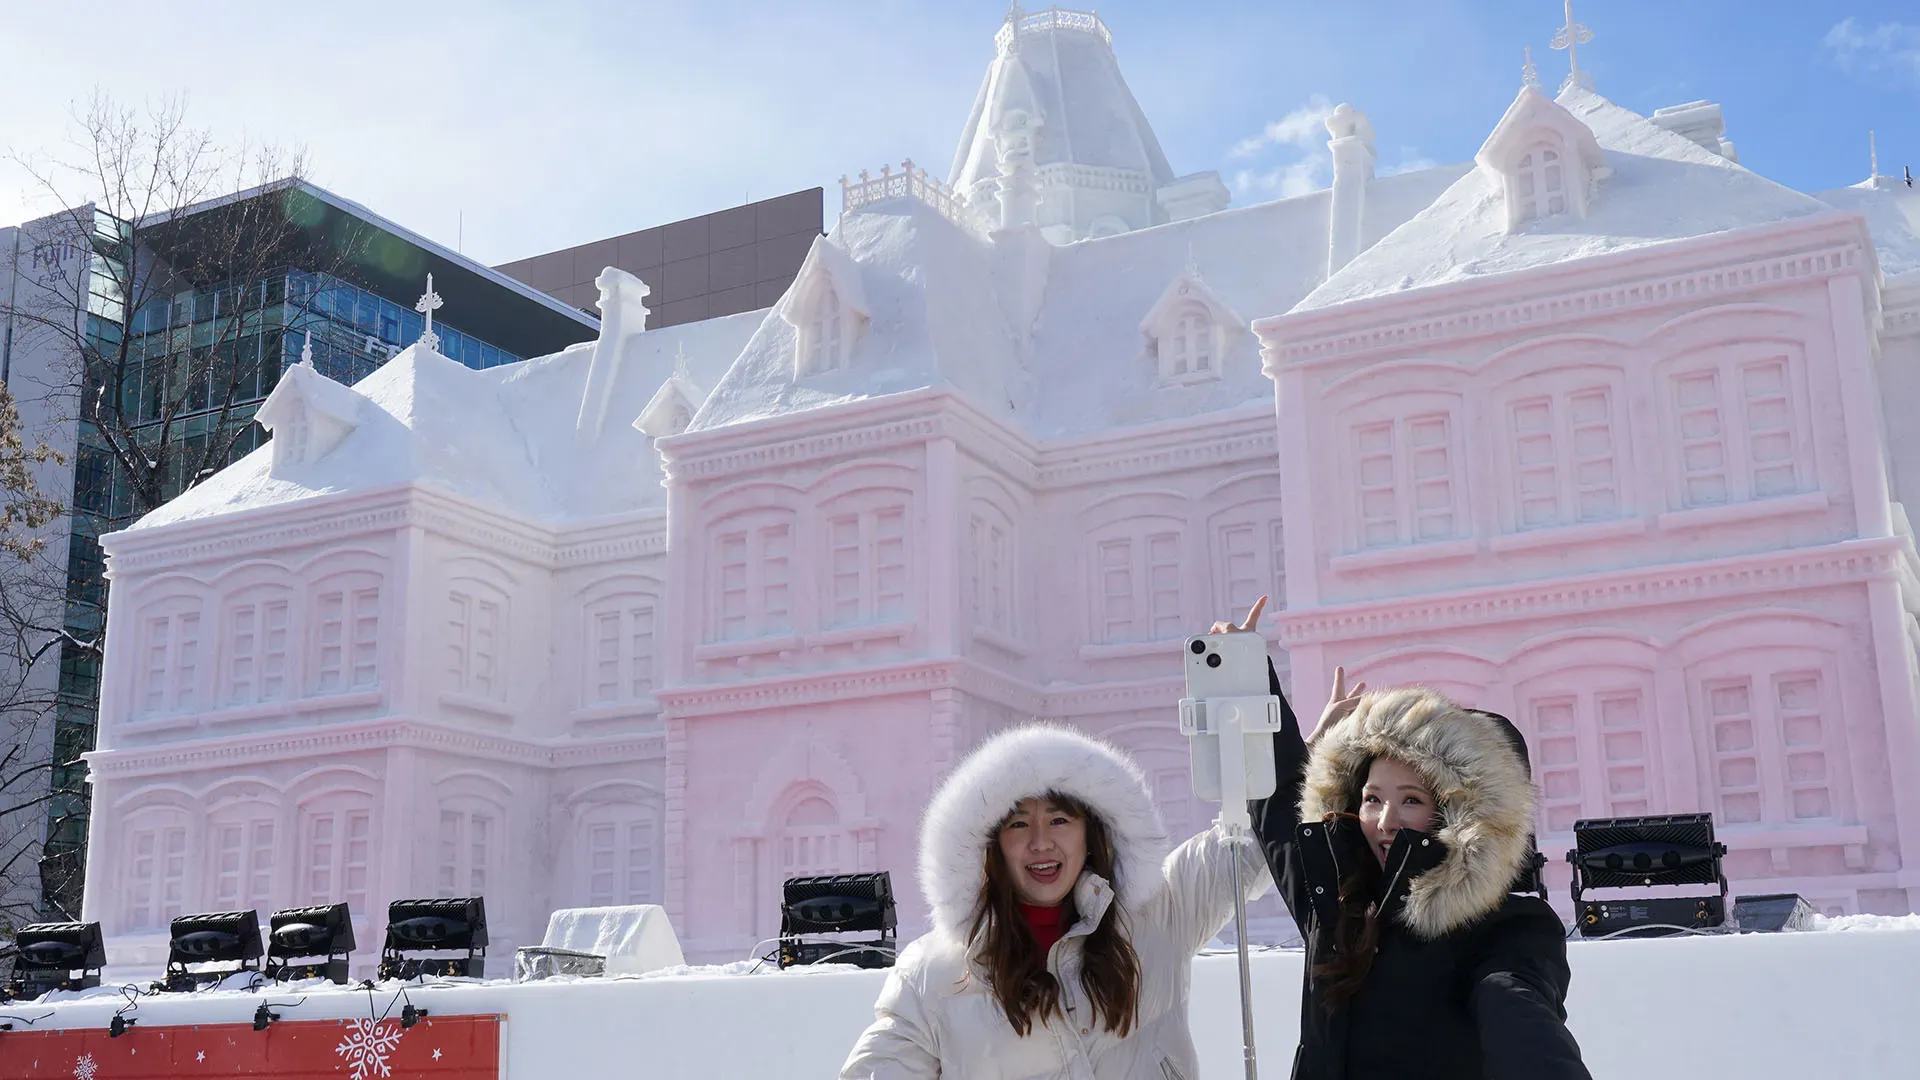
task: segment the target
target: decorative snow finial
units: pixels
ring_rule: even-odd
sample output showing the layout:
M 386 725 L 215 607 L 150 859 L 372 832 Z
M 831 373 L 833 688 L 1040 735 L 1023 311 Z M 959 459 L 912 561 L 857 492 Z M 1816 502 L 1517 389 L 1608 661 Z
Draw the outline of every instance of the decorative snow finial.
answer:
M 684 351 L 684 342 L 676 342 L 676 354 L 674 372 L 675 377 L 690 380 L 690 372 L 687 365 L 687 361 Z
M 432 274 L 427 275 L 426 291 L 416 304 L 415 310 L 422 313 L 425 317 L 424 330 L 417 342 L 438 352 L 439 344 L 439 336 L 433 332 L 433 312 L 443 307 L 443 300 L 433 289 Z
M 1869 130 L 1870 166 L 1869 179 L 1879 176 L 1876 138 L 1874 130 Z
M 1530 45 L 1524 48 L 1525 58 L 1522 69 L 1523 85 L 1531 87 L 1537 90 L 1541 88 L 1537 65 L 1532 61 Z
M 299 362 L 309 368 L 313 367 L 312 340 L 312 331 L 308 329 L 305 334 Z
M 1188 241 L 1185 265 L 1185 275 L 1191 279 L 1198 279 L 1199 271 L 1192 243 Z
M 1572 0 L 1565 0 L 1565 24 L 1557 31 L 1549 45 L 1554 49 L 1567 51 L 1569 56 L 1569 73 L 1561 88 L 1564 92 L 1568 87 L 1576 86 L 1591 90 L 1593 86 L 1591 77 L 1579 69 L 1577 58 L 1577 47 L 1593 40 L 1593 34 L 1590 29 L 1574 20 L 1572 10 Z

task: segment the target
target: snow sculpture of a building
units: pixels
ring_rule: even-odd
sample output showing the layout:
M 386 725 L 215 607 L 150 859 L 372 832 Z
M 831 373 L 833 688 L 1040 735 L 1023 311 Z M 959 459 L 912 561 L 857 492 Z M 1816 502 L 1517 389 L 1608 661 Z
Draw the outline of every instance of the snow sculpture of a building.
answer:
M 1543 791 L 1542 848 L 1557 856 L 1576 817 L 1712 810 L 1739 890 L 1801 892 L 1826 909 L 1907 912 L 1920 894 L 1920 561 L 1899 493 L 1919 483 L 1920 331 L 1920 200 L 1883 178 L 1814 199 L 1735 164 L 1712 105 L 1645 119 L 1577 85 L 1552 100 L 1524 87 L 1473 164 L 1374 177 L 1371 125 L 1351 107 L 1332 116 L 1333 190 L 1225 212 L 1173 179 L 1093 17 L 1052 12 L 1010 22 L 961 145 L 953 195 L 909 172 L 897 199 L 863 198 L 815 248 L 785 299 L 768 311 L 648 331 L 638 283 L 609 272 L 600 341 L 481 373 L 416 346 L 349 391 L 291 372 L 271 403 L 274 443 L 106 542 L 114 575 L 87 897 L 124 963 L 153 962 L 166 917 L 187 910 L 351 900 L 371 942 L 392 897 L 484 892 L 498 943 L 532 942 L 553 907 L 663 901 L 691 959 L 740 959 L 775 931 L 780 881 L 802 873 L 892 869 L 909 928 L 925 915 L 910 879 L 919 809 L 946 767 L 988 732 L 1035 715 L 1087 726 L 1137 753 L 1176 832 L 1201 826 L 1171 705 L 1181 695 L 1176 639 L 1269 593 L 1296 696 L 1312 711 L 1336 662 L 1375 684 L 1417 679 L 1513 716 L 1530 738 Z

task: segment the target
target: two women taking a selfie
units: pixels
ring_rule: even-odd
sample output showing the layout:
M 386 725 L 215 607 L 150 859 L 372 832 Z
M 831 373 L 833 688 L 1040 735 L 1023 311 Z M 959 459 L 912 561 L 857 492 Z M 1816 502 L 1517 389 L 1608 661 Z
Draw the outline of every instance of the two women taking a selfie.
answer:
M 1523 739 L 1508 721 L 1418 688 L 1350 692 L 1337 668 L 1333 696 L 1311 736 L 1305 738 L 1269 664 L 1270 691 L 1281 699 L 1285 725 L 1273 741 L 1279 788 L 1249 808 L 1267 868 L 1243 880 L 1250 899 L 1276 881 L 1308 951 L 1292 1076 L 1300 1080 L 1450 1080 L 1454 1078 L 1585 1080 L 1589 1076 L 1563 1019 L 1569 977 L 1563 926 L 1544 900 L 1512 892 L 1530 864 L 1535 800 Z M 949 776 L 928 807 L 921 834 L 919 877 L 933 913 L 933 931 L 905 948 L 841 1074 L 843 1080 L 1041 1080 L 1194 1080 L 1199 1073 L 1186 1017 L 1192 958 L 1232 915 L 1232 838 L 1216 825 L 1169 851 L 1145 778 L 1123 750 L 1065 728 L 1035 725 L 1012 729 L 984 743 Z M 1265 599 L 1239 624 L 1215 623 L 1214 633 L 1253 631 Z

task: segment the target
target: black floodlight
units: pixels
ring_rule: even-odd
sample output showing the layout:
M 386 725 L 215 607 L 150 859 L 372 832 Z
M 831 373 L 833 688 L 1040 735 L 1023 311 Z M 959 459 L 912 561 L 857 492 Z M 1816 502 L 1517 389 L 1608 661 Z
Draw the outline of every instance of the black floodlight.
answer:
M 1740 930 L 1750 932 L 1774 932 L 1812 930 L 1815 912 L 1809 903 L 1797 894 L 1765 894 L 1735 897 L 1733 912 L 1734 921 Z
M 877 873 L 817 876 L 788 879 L 784 884 L 778 957 L 780 968 L 833 962 L 868 967 L 891 967 L 896 950 L 895 933 L 897 918 L 889 871 Z M 864 933 L 877 935 L 852 941 L 839 935 Z
M 276 980 L 323 977 L 339 984 L 347 983 L 347 957 L 355 946 L 348 904 L 340 903 L 277 911 L 271 915 L 267 946 L 267 976 Z
M 1566 855 L 1573 868 L 1572 892 L 1579 931 L 1586 937 L 1657 936 L 1718 926 L 1725 922 L 1727 885 L 1720 861 L 1728 849 L 1715 840 L 1711 815 L 1698 813 L 1647 817 L 1579 820 L 1574 825 L 1576 848 Z M 1718 891 L 1702 895 L 1630 895 L 1625 899 L 1587 899 L 1583 894 L 1590 889 L 1641 890 L 1673 886 L 1712 886 Z
M 258 969 L 263 950 L 257 911 L 250 910 L 190 915 L 174 918 L 170 924 L 170 944 L 164 989 L 171 991 L 191 990 L 218 981 L 235 972 Z
M 889 872 L 792 878 L 783 885 L 782 935 L 852 932 L 878 932 L 895 930 L 897 919 Z
M 96 987 L 100 981 L 100 970 L 105 964 L 104 940 L 99 922 L 34 923 L 22 929 L 16 937 L 17 954 L 12 972 L 5 987 L 5 996 L 10 999 L 33 999 L 53 990 L 75 990 Z
M 389 905 L 388 922 L 379 973 L 381 979 L 409 979 L 429 975 L 483 978 L 485 950 L 488 939 L 483 897 L 397 900 Z

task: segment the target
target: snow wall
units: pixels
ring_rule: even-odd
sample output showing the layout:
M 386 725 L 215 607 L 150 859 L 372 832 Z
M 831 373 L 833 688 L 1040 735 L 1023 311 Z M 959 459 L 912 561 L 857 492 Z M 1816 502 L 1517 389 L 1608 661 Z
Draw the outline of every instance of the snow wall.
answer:
M 1657 1080 L 1725 1076 L 1754 1080 L 1797 1080 L 1833 1076 L 1862 1080 L 1920 1077 L 1920 1027 L 1910 1016 L 1920 997 L 1920 929 L 1571 943 L 1574 979 L 1569 1008 L 1572 1026 L 1594 1076 Z M 496 1013 L 504 1016 L 503 1075 L 511 1080 L 569 1077 L 832 1077 L 865 1024 L 885 973 L 818 968 L 744 975 L 713 968 L 635 978 L 409 987 L 409 1001 L 438 1015 Z M 140 1025 L 246 1022 L 261 999 L 273 1002 L 288 1019 L 347 1018 L 376 1010 L 397 1016 L 395 983 L 373 991 L 290 987 L 263 996 L 236 990 L 140 998 Z M 1220 1080 L 1241 1076 L 1238 988 L 1235 957 L 1228 953 L 1196 959 L 1191 1019 L 1204 1075 Z M 1287 1076 L 1297 1033 L 1301 952 L 1257 952 L 1252 963 L 1261 1075 Z M 5 1009 L 12 1014 L 48 1014 L 34 1029 L 104 1026 L 126 998 L 103 987 L 76 999 Z

